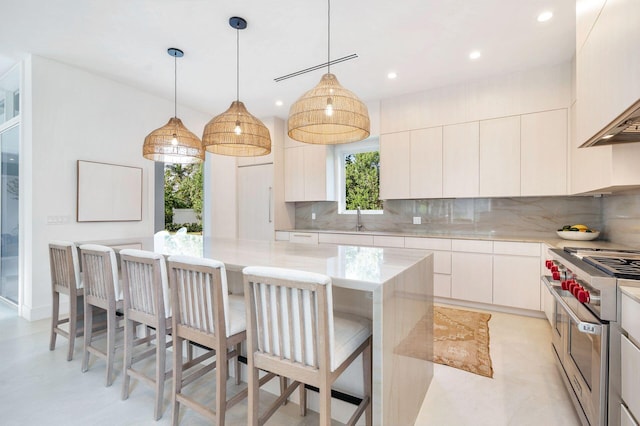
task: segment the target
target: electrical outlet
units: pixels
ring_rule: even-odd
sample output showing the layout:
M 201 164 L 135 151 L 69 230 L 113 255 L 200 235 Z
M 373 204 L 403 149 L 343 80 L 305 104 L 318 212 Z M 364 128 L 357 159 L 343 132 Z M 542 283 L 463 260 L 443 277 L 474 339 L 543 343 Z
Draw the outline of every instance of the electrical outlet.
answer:
M 419 217 L 413 217 L 413 224 L 416 225 L 420 225 L 421 223 L 421 217 L 417 216 Z
M 311 216 L 312 221 L 313 220 L 316 220 L 316 214 L 314 211 Z
M 69 223 L 69 216 L 47 216 L 47 224 L 54 225 L 59 225 Z

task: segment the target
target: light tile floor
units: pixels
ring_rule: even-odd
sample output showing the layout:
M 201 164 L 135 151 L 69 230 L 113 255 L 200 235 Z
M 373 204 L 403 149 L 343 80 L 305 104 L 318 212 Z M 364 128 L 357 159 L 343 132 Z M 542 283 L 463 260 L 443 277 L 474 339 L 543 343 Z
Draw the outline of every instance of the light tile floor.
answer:
M 0 424 L 7 426 L 39 425 L 167 425 L 171 423 L 169 400 L 170 380 L 166 384 L 164 417 L 158 422 L 152 420 L 153 391 L 135 380 L 128 401 L 121 401 L 122 361 L 116 361 L 117 377 L 112 387 L 104 387 L 105 362 L 92 360 L 88 373 L 80 373 L 81 343 L 77 343 L 74 360 L 66 362 L 65 339 L 59 337 L 56 351 L 48 351 L 48 320 L 29 322 L 17 317 L 15 311 L 0 300 Z M 435 375 L 416 422 L 419 426 L 514 425 L 580 425 L 556 370 L 550 350 L 550 329 L 545 320 L 491 312 L 490 331 L 494 378 L 490 379 L 444 366 L 435 365 Z M 311 413 L 305 418 L 298 417 L 297 405 L 289 404 L 277 412 L 268 425 L 310 425 L 318 423 L 317 415 Z M 245 425 L 246 404 L 240 404 L 230 410 L 227 425 Z M 207 421 L 191 410 L 183 409 L 181 417 L 181 425 L 205 425 Z M 213 403 L 212 382 L 203 380 L 200 395 Z M 263 393 L 262 400 L 274 400 L 271 395 Z M 236 386 L 229 384 L 229 392 L 237 392 Z

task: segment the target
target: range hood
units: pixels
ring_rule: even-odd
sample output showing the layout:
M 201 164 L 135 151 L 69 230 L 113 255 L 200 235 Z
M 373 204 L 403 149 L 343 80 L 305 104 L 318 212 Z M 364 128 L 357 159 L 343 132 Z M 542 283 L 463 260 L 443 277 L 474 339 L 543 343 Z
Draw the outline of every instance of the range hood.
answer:
M 595 135 L 579 147 L 585 147 L 609 145 L 628 143 L 640 142 L 640 99 L 609 125 Z

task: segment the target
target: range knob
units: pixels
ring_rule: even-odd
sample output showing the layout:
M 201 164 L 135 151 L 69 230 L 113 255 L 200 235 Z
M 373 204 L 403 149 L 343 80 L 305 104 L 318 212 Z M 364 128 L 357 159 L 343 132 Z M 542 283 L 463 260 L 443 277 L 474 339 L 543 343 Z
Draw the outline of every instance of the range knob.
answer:
M 562 290 L 568 291 L 569 289 L 569 284 L 573 281 L 569 279 L 566 280 L 564 280 L 561 282 L 561 286 Z
M 552 275 L 553 280 L 560 280 L 561 276 L 560 277 L 560 272 L 556 271 L 554 271 L 553 270 Z
M 584 291 L 586 290 L 581 286 L 582 285 L 576 284 L 573 288 L 571 292 L 574 296 L 574 297 L 578 298 L 578 296 L 579 292 Z
M 554 264 L 555 265 L 552 265 L 550 269 L 552 273 L 553 272 L 558 272 L 559 270 L 558 266 Z
M 588 290 L 585 290 L 584 288 L 579 291 L 578 290 L 577 298 L 580 303 L 589 303 L 590 301 L 590 294 Z
M 553 260 L 546 260 L 545 263 L 545 267 L 550 270 L 553 265 Z
M 575 295 L 575 293 L 574 293 L 576 288 L 581 287 L 575 280 L 571 280 L 570 284 L 569 282 L 568 290 L 569 292 Z

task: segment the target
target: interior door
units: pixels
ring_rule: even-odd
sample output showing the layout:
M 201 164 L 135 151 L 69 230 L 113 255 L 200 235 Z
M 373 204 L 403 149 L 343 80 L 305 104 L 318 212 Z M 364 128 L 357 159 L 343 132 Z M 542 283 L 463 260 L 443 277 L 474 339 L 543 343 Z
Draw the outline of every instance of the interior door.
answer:
M 0 167 L 0 231 L 1 235 L 0 244 L 0 296 L 16 304 L 18 303 L 18 269 L 18 241 L 19 211 L 19 126 L 17 125 L 0 132 L 0 152 L 1 156 Z
M 273 164 L 258 165 L 237 167 L 238 191 L 238 238 L 243 239 L 266 240 L 274 240 L 273 179 Z

